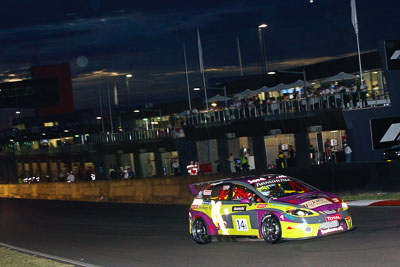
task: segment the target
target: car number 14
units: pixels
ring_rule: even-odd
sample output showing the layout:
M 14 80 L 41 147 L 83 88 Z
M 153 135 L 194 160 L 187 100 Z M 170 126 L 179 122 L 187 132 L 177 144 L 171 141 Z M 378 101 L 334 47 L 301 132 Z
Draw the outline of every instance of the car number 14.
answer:
M 235 219 L 236 223 L 237 232 L 238 231 L 248 231 L 248 227 L 247 220 L 245 219 Z

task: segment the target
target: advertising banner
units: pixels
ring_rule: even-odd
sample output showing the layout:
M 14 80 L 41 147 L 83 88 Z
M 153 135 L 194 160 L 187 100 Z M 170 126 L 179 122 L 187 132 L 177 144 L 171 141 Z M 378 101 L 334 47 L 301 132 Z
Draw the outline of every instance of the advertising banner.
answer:
M 370 121 L 371 128 L 371 132 L 373 144 L 373 149 L 386 149 L 391 147 L 395 145 L 400 145 L 400 117 L 388 117 L 390 118 L 374 119 Z
M 387 68 L 389 70 L 400 70 L 400 40 L 386 40 L 385 43 L 386 56 Z

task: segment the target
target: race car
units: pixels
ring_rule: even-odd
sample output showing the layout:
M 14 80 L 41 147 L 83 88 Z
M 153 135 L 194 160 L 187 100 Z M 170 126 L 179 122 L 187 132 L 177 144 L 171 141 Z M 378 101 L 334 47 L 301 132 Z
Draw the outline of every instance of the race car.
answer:
M 353 228 L 352 219 L 347 204 L 333 194 L 324 192 L 297 179 L 284 175 L 271 174 L 259 176 L 251 176 L 232 179 L 232 178 L 188 185 L 195 198 L 189 210 L 189 232 L 198 244 L 205 244 L 211 241 L 211 236 L 241 236 L 262 239 L 269 243 L 276 243 L 281 240 L 290 240 L 307 239 L 350 230 Z

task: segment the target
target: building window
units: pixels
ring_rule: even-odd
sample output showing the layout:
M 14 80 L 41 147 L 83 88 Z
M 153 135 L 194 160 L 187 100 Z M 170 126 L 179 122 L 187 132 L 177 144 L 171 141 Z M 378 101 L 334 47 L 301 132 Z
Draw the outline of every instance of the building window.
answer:
M 45 122 L 44 125 L 44 127 L 52 127 L 57 126 L 60 124 L 57 122 Z

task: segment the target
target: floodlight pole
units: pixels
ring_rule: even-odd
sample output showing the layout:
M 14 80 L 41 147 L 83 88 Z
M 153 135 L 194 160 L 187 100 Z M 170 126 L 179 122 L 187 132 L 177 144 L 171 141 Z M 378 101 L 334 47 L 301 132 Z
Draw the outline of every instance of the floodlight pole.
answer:
M 100 82 L 98 82 L 98 94 L 99 100 L 100 110 L 101 118 L 102 130 L 103 134 L 105 133 L 104 122 L 103 108 L 102 105 L 101 93 L 100 88 Z
M 269 26 L 266 24 L 262 24 L 258 26 L 258 34 L 259 42 L 261 53 L 261 58 L 262 74 L 267 73 L 268 73 L 268 69 L 267 65 L 266 54 L 265 42 L 264 35 L 264 28 L 266 28 Z
M 106 75 L 106 80 L 107 92 L 108 98 L 109 110 L 110 118 L 111 134 L 115 133 L 114 132 L 113 125 L 112 113 L 112 110 L 110 96 L 108 81 L 108 77 Z

